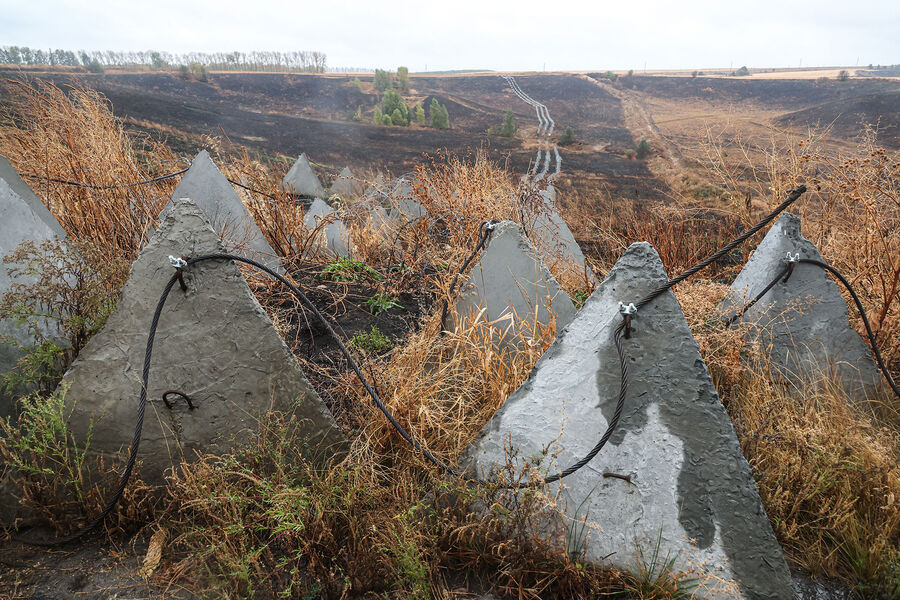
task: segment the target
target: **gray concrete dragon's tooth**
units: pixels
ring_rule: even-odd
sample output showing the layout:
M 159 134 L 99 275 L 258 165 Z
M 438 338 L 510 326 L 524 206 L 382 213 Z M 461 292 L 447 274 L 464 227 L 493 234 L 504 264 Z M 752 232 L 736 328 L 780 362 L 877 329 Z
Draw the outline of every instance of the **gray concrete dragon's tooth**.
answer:
M 285 176 L 283 180 L 283 185 L 285 190 L 299 196 L 321 198 L 325 194 L 323 186 L 314 172 L 309 162 L 307 155 L 304 153 L 299 156 L 297 160 Z
M 554 272 L 566 267 L 577 270 L 577 275 L 586 275 L 591 282 L 597 283 L 597 279 L 587 263 L 584 255 L 567 224 L 556 208 L 556 189 L 552 186 L 548 186 L 547 190 L 540 191 L 543 201 L 542 206 L 536 207 L 536 213 L 532 218 L 529 229 L 532 241 L 541 253 L 543 259 Z
M 606 447 L 584 467 L 549 488 L 551 493 L 559 492 L 569 528 L 577 528 L 585 521 L 585 558 L 598 563 L 608 560 L 625 570 L 633 566 L 638 547 L 647 555 L 660 541 L 660 555 L 672 558 L 675 570 L 692 570 L 700 574 L 699 598 L 792 599 L 790 573 L 759 498 L 753 476 L 673 292 L 668 291 L 635 314 L 631 338 L 623 341 L 628 367 L 628 390 L 620 423 Z M 490 471 L 506 464 L 506 446 L 510 443 L 519 452 L 510 458 L 518 468 L 538 460 L 542 471 L 553 473 L 578 461 L 592 449 L 614 415 L 620 383 L 620 365 L 612 334 L 622 318 L 618 302 L 633 303 L 668 279 L 655 249 L 645 242 L 631 246 L 536 365 L 524 384 L 508 399 L 463 456 L 470 470 L 490 478 Z M 602 475 L 605 471 L 631 477 L 630 482 Z
M 414 220 L 422 218 L 427 214 L 425 207 L 418 201 L 412 185 L 408 179 L 404 177 L 398 180 L 391 193 L 391 203 L 397 216 L 404 221 Z
M 21 177 L 5 156 L 0 155 L 0 179 L 4 180 L 11 189 L 31 208 L 32 212 L 46 224 L 58 238 L 63 239 L 68 236 L 65 231 L 40 198 L 35 194 L 31 188 Z
M 319 227 L 321 223 L 326 222 L 321 227 L 319 241 L 320 247 L 330 256 L 350 257 L 353 253 L 353 247 L 348 229 L 338 217 L 336 212 L 324 201 L 317 198 L 312 203 L 304 215 L 304 226 L 311 231 Z
M 24 242 L 29 241 L 39 246 L 42 242 L 60 237 L 57 232 L 64 232 L 40 200 L 34 197 L 35 204 L 20 196 L 5 179 L 0 179 L 0 262 L 0 299 L 8 292 L 14 282 L 9 270 L 15 265 L 2 263 L 2 259 L 11 253 Z M 22 349 L 34 346 L 36 341 L 33 333 L 14 319 L 1 319 L 0 324 L 0 375 L 7 374 L 14 370 L 16 363 L 26 352 Z M 9 417 L 13 412 L 15 399 L 29 391 L 28 386 L 19 386 L 11 391 L 0 391 L 0 418 Z M 59 326 L 53 319 L 38 323 L 41 336 L 50 339 L 59 335 Z M 15 278 L 15 283 L 30 285 L 38 279 L 32 275 L 20 275 Z M 48 224 L 47 219 L 53 220 L 55 228 Z
M 467 281 L 461 286 L 454 310 L 458 327 L 471 323 L 476 314 L 502 331 L 508 331 L 506 340 L 513 341 L 534 332 L 536 322 L 545 327 L 555 318 L 556 331 L 561 331 L 574 317 L 576 310 L 571 300 L 544 265 L 519 225 L 505 220 L 494 227 L 477 262 L 470 272 Z
M 215 165 L 206 150 L 202 150 L 194 159 L 189 170 L 185 173 L 162 212 L 161 219 L 168 213 L 176 199 L 189 198 L 202 209 L 221 239 L 227 251 L 258 261 L 279 274 L 284 272 L 281 261 L 267 241 L 249 211 L 235 191 L 233 186 Z
M 743 320 L 750 325 L 748 335 L 757 340 L 768 357 L 773 375 L 800 385 L 825 379 L 838 381 L 845 391 L 854 396 L 864 396 L 875 391 L 881 383 L 881 376 L 868 348 L 860 336 L 849 324 L 848 307 L 837 286 L 820 267 L 807 264 L 797 264 L 788 280 L 779 282 L 761 299 L 743 315 Z M 802 236 L 800 218 L 785 212 L 772 227 L 731 286 L 731 295 L 723 304 L 722 311 L 728 315 L 757 295 L 786 265 L 787 253 L 800 254 L 800 258 L 824 261 L 815 245 Z
M 191 265 L 185 272 L 186 291 L 173 287 L 159 322 L 153 352 L 146 413 L 139 451 L 142 478 L 151 483 L 162 483 L 166 470 L 184 460 L 193 461 L 198 453 L 222 453 L 246 441 L 257 428 L 259 419 L 272 409 L 297 417 L 310 451 L 323 460 L 344 448 L 344 439 L 331 416 L 232 261 L 212 260 Z M 176 199 L 154 235 L 135 262 L 116 308 L 102 329 L 88 342 L 64 377 L 70 431 L 77 442 L 83 442 L 92 428 L 91 454 L 111 458 L 128 449 L 137 413 L 142 370 L 150 320 L 160 295 L 173 272 L 168 256 L 195 256 L 222 251 L 222 245 L 203 211 L 188 199 Z M 166 390 L 177 390 L 190 396 L 196 409 L 190 410 L 182 398 L 172 397 L 170 410 L 161 399 Z
M 330 195 L 336 195 L 343 200 L 354 199 L 361 195 L 361 184 L 356 178 L 350 170 L 349 167 L 345 167 L 330 188 Z

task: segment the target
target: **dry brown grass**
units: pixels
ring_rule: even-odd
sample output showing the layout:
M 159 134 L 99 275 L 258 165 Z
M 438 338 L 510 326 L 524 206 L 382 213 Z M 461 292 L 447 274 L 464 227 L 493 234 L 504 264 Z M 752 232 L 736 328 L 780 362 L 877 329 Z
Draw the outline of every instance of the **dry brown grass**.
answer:
M 99 190 L 50 182 L 45 179 L 29 179 L 28 183 L 43 198 L 51 211 L 70 236 L 90 240 L 113 257 L 134 260 L 155 223 L 160 211 L 174 189 L 177 179 L 125 188 L 120 186 L 177 171 L 184 166 L 165 145 L 147 138 L 126 134 L 122 124 L 113 114 L 110 104 L 96 91 L 82 87 L 68 86 L 63 89 L 41 81 L 30 83 L 7 80 L 5 86 L 14 99 L 12 110 L 0 115 L 0 151 L 20 173 L 73 181 L 96 186 L 115 186 L 111 189 Z

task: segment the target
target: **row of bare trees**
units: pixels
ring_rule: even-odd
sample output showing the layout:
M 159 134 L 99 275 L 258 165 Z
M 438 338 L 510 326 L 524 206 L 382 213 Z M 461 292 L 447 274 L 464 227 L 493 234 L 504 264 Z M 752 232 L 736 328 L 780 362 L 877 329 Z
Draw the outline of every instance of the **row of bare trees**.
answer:
M 232 70 L 326 72 L 326 53 L 315 51 L 289 51 L 215 52 L 211 53 L 203 52 L 175 53 L 149 50 L 143 51 L 89 51 L 45 50 L 14 46 L 2 46 L 0 50 L 0 63 L 30 65 L 103 66 L 141 66 L 153 68 L 163 68 L 194 64 L 199 64 L 211 70 Z

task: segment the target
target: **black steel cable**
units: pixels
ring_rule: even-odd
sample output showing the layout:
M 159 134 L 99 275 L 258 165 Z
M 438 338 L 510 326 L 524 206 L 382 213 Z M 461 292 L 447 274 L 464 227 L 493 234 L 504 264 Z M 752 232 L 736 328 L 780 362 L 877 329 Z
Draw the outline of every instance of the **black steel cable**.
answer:
M 99 516 L 84 528 L 75 533 L 60 539 L 46 541 L 21 538 L 16 538 L 17 540 L 30 545 L 45 546 L 54 546 L 67 544 L 80 538 L 89 533 L 101 525 L 118 503 L 126 488 L 135 464 L 140 441 L 146 406 L 148 382 L 152 352 L 155 336 L 161 314 L 166 301 L 171 290 L 178 280 L 178 275 L 174 274 L 169 280 L 161 296 L 154 313 L 148 337 L 142 374 L 142 385 L 139 398 L 138 414 L 128 459 L 125 470 L 120 478 L 120 482 L 113 496 Z
M 251 192 L 261 195 L 270 199 L 276 199 L 275 195 L 270 194 L 256 189 L 248 186 L 237 181 L 227 178 L 230 183 Z
M 655 289 L 639 301 L 635 303 L 638 310 L 645 306 L 668 290 L 715 262 L 759 231 L 797 200 L 807 189 L 805 185 L 801 185 L 789 191 L 788 198 L 777 207 L 769 215 L 706 259 Z
M 265 272 L 287 286 L 313 313 L 334 339 L 356 375 L 379 409 L 403 438 L 429 461 L 444 471 L 470 482 L 485 483 L 479 480 L 468 476 L 445 464 L 423 447 L 396 420 L 367 380 L 342 341 L 324 316 L 299 288 L 282 276 L 263 265 L 249 258 L 223 253 L 213 253 L 186 260 L 187 267 L 205 260 L 233 260 L 245 263 Z M 61 539 L 51 541 L 19 540 L 27 544 L 49 546 L 65 544 L 84 536 L 98 527 L 118 503 L 126 487 L 136 460 L 146 405 L 150 363 L 155 335 L 162 309 L 172 288 L 179 279 L 180 269 L 169 280 L 158 303 L 149 332 L 142 378 L 138 415 L 128 461 L 117 489 L 110 501 L 99 517 L 81 531 Z M 628 385 L 628 366 L 621 340 L 625 325 L 623 320 L 614 331 L 614 341 L 620 361 L 621 376 L 619 396 L 613 416 L 599 441 L 585 457 L 559 472 L 544 478 L 539 484 L 552 483 L 570 475 L 580 469 L 594 458 L 606 444 L 615 430 L 622 413 Z M 759 223 L 696 266 L 657 288 L 637 303 L 637 307 L 643 307 L 672 287 L 710 264 L 753 235 L 784 210 L 807 190 L 802 185 L 790 192 L 789 198 Z M 841 277 L 857 301 L 857 305 L 861 307 L 848 282 Z M 478 245 L 483 245 L 487 238 L 484 234 Z M 823 268 L 831 269 L 822 262 Z M 508 486 L 514 488 L 529 486 Z
M 775 278 L 770 281 L 756 296 L 742 307 L 733 315 L 729 319 L 725 320 L 725 326 L 729 327 L 737 321 L 751 308 L 769 292 L 776 283 L 789 273 L 792 269 L 792 263 L 787 263 L 778 274 Z
M 125 184 L 117 184 L 100 186 L 67 180 L 48 177 L 41 175 L 25 173 L 21 174 L 24 177 L 39 179 L 46 181 L 96 190 L 120 189 L 158 182 L 176 177 L 188 171 L 188 167 L 179 171 L 161 176 L 136 182 Z
M 461 275 L 467 270 L 478 254 L 484 247 L 496 223 L 493 219 L 482 223 L 481 227 L 483 231 L 479 241 L 472 253 L 471 253 L 455 275 L 448 292 L 442 303 L 441 320 L 440 318 L 441 330 L 440 334 L 443 335 L 449 310 L 449 298 L 452 298 Z
M 823 269 L 830 273 L 835 277 L 843 284 L 850 294 L 859 312 L 867 333 L 871 346 L 872 353 L 876 360 L 878 366 L 896 396 L 900 399 L 900 390 L 886 366 L 877 345 L 876 339 L 865 311 L 861 302 L 855 291 L 847 279 L 833 267 L 824 262 L 813 259 L 800 259 L 799 263 L 813 265 Z

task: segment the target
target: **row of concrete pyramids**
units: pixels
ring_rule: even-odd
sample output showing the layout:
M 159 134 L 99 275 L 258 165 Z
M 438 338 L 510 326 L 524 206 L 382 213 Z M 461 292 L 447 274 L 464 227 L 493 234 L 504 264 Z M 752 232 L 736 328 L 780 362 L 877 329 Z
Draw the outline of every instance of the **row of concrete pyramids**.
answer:
M 747 463 L 674 295 L 670 291 L 635 318 L 635 332 L 628 346 L 632 384 L 621 426 L 601 457 L 557 486 L 568 508 L 562 529 L 588 521 L 584 552 L 594 562 L 639 543 L 649 548 L 658 538 L 683 567 L 694 567 L 717 583 L 715 592 L 725 597 L 787 598 L 790 590 L 787 568 L 763 510 Z M 218 260 L 194 266 L 186 273 L 187 292 L 173 291 L 158 330 L 149 393 L 151 401 L 140 451 L 146 479 L 160 482 L 166 469 L 197 452 L 221 452 L 246 439 L 264 412 L 274 409 L 298 415 L 303 421 L 310 451 L 325 456 L 343 449 L 345 439 L 234 265 Z M 619 301 L 633 301 L 667 278 L 659 257 L 646 242 L 631 246 L 578 312 L 560 288 L 518 224 L 498 224 L 470 276 L 456 314 L 485 309 L 494 322 L 506 313 L 556 321 L 557 337 L 524 384 L 501 408 L 463 458 L 473 471 L 485 474 L 505 462 L 507 445 L 517 447 L 520 464 L 538 457 L 565 466 L 585 454 L 611 417 L 619 374 L 611 334 L 619 319 Z M 117 307 L 102 330 L 89 342 L 65 377 L 71 411 L 70 429 L 77 438 L 93 427 L 93 452 L 111 457 L 127 447 L 135 415 L 149 316 L 171 271 L 168 256 L 195 256 L 228 248 L 240 223 L 244 243 L 230 249 L 269 259 L 273 268 L 282 266 L 245 209 L 228 183 L 210 176 L 209 165 L 185 176 L 164 213 L 157 231 L 134 265 Z M 753 309 L 761 314 L 782 309 L 788 300 L 813 295 L 830 308 L 828 331 L 802 324 L 823 320 L 821 309 L 779 322 L 790 336 L 789 356 L 822 366 L 821 347 L 832 361 L 839 353 L 849 382 L 872 364 L 858 335 L 849 328 L 846 305 L 823 272 L 800 266 L 790 281 Z M 4 214 L 13 216 L 0 224 L 0 249 L 5 255 L 24 239 L 44 239 L 65 234 L 42 203 L 8 167 L 0 184 Z M 771 230 L 735 284 L 735 295 L 751 294 L 771 277 L 786 248 L 818 258 L 817 249 L 800 235 L 798 218 L 785 214 Z M 171 388 L 193 397 L 194 410 L 175 399 L 171 410 L 158 399 Z M 631 479 L 606 478 L 595 463 Z M 767 329 L 775 346 L 785 342 L 778 330 Z M 613 554 L 612 562 L 624 567 L 631 557 Z M 209 159 L 202 154 L 194 161 L 197 167 Z M 874 379 L 857 377 L 862 388 Z M 191 192 L 197 200 L 180 199 Z

